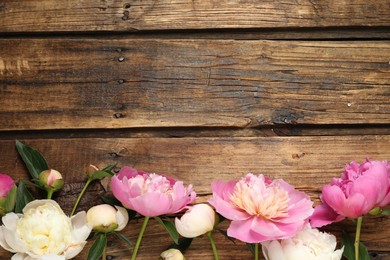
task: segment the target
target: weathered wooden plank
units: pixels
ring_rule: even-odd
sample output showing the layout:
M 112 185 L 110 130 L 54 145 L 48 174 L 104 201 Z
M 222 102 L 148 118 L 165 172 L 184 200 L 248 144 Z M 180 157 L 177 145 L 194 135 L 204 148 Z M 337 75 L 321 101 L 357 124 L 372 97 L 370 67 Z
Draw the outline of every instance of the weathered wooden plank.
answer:
M 340 2 L 332 0 L 318 1 L 305 0 L 263 1 L 253 1 L 223 0 L 219 1 L 199 0 L 195 1 L 185 0 L 161 0 L 101 1 L 97 2 L 92 0 L 80 1 L 74 0 L 58 3 L 54 1 L 46 0 L 33 1 L 23 0 L 2 0 L 0 7 L 0 15 L 1 19 L 0 32 L 27 32 L 102 31 L 130 31 L 163 30 L 232 28 L 318 27 L 351 26 L 390 26 L 390 4 L 389 0 L 372 1 L 354 0 Z
M 382 124 L 390 123 L 390 69 L 389 60 L 385 53 L 390 53 L 390 41 L 344 42 L 288 41 L 180 40 L 149 40 L 52 39 L 12 39 L 0 40 L 0 116 L 3 130 L 98 128 L 171 127 L 213 126 L 239 127 L 281 124 Z
M 306 191 L 317 203 L 320 188 L 342 172 L 344 164 L 354 159 L 361 161 L 368 155 L 375 160 L 388 160 L 390 156 L 390 136 L 330 136 L 328 137 L 271 137 L 253 138 L 249 137 L 237 138 L 120 138 L 102 139 L 96 138 L 23 140 L 23 142 L 36 148 L 44 154 L 50 166 L 61 171 L 65 178 L 66 186 L 57 199 L 63 206 L 65 211 L 69 212 L 85 180 L 83 168 L 90 163 L 102 166 L 116 162 L 118 166 L 131 165 L 139 169 L 163 173 L 182 180 L 187 184 L 192 183 L 199 196 L 198 202 L 208 200 L 211 180 L 239 178 L 248 172 L 263 173 L 275 178 L 282 178 L 299 189 Z M 383 217 L 365 219 L 362 238 L 371 250 L 381 252 L 384 257 L 390 256 L 390 237 L 388 227 L 390 218 Z M 25 169 L 16 152 L 14 140 L 0 140 L 0 153 L 2 157 L 0 163 L 0 172 L 12 174 L 15 179 L 29 179 Z M 152 221 L 141 248 L 140 259 L 153 259 L 170 244 L 163 229 Z M 221 259 L 242 259 L 251 257 L 243 243 L 233 244 L 229 241 L 217 235 L 218 245 L 220 249 Z M 212 259 L 212 254 L 206 237 L 196 241 L 186 255 L 190 259 L 201 255 L 203 259 Z M 85 209 L 96 203 L 96 196 L 105 192 L 103 186 L 95 183 L 90 189 L 80 208 Z M 114 242 L 107 253 L 118 259 L 127 259 L 130 253 L 120 242 Z M 341 227 L 353 232 L 353 224 L 346 221 L 341 224 L 328 227 L 327 230 L 339 235 Z M 129 225 L 124 233 L 134 241 L 141 223 L 136 221 L 135 225 Z M 81 256 L 75 259 L 85 259 L 87 249 Z M 0 256 L 6 256 L 5 251 L 0 251 Z

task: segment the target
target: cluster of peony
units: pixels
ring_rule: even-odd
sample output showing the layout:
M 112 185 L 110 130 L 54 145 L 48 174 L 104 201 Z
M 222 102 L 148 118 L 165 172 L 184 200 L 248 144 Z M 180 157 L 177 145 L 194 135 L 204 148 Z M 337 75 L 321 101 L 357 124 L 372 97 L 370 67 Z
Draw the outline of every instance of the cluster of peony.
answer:
M 313 203 L 307 194 L 296 189 L 281 179 L 273 180 L 263 175 L 248 174 L 240 179 L 225 182 L 220 180 L 214 181 L 211 186 L 213 195 L 207 203 L 190 205 L 197 197 L 191 186 L 186 186 L 181 182 L 162 175 L 140 171 L 127 166 L 123 167 L 117 175 L 111 177 L 112 194 L 121 202 L 124 207 L 135 211 L 145 217 L 137 242 L 134 247 L 132 258 L 134 260 L 149 218 L 186 211 L 181 217 L 175 219 L 176 230 L 183 237 L 192 238 L 207 234 L 210 239 L 215 259 L 219 259 L 212 234 L 218 222 L 217 212 L 230 221 L 227 231 L 228 236 L 253 245 L 256 260 L 260 244 L 264 257 L 268 260 L 291 260 L 296 259 L 323 260 L 327 259 L 340 260 L 344 249 L 336 249 L 337 244 L 335 236 L 320 231 L 316 228 L 347 218 L 360 219 L 370 212 L 377 212 L 390 203 L 390 164 L 386 161 L 373 161 L 367 160 L 361 164 L 354 162 L 347 165 L 340 178 L 334 178 L 331 183 L 323 187 L 321 198 L 322 204 L 313 209 Z M 35 200 L 26 205 L 22 214 L 8 213 L 10 201 L 9 197 L 15 184 L 8 175 L 0 175 L 0 212 L 7 213 L 2 219 L 3 224 L 0 228 L 0 245 L 5 249 L 15 254 L 12 260 L 49 259 L 71 259 L 82 250 L 91 231 L 106 233 L 122 230 L 128 223 L 128 214 L 124 208 L 101 205 L 93 207 L 86 212 L 81 212 L 71 217 L 66 216 L 57 203 L 52 200 Z M 50 171 L 42 179 L 46 186 L 53 189 L 63 184 L 61 175 Z M 169 249 L 161 254 L 161 259 L 186 259 L 178 249 Z

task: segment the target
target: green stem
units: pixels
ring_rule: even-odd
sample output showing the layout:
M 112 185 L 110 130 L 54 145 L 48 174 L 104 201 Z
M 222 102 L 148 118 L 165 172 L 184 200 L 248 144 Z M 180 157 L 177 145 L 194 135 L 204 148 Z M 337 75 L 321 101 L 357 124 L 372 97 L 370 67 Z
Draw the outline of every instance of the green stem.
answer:
M 81 192 L 79 195 L 75 204 L 70 215 L 71 218 L 75 212 L 78 205 L 87 188 L 91 182 L 91 179 L 88 179 Z
M 259 258 L 259 243 L 255 243 L 255 260 L 258 260 Z
M 208 232 L 207 236 L 209 237 L 211 244 L 214 255 L 214 259 L 217 260 L 219 259 L 217 250 L 214 239 L 213 239 L 212 235 L 212 231 Z
M 47 199 L 51 199 L 54 192 L 52 189 L 48 189 L 47 192 Z
M 361 229 L 363 218 L 363 216 L 361 216 L 357 218 L 356 232 L 354 245 L 355 251 L 355 260 L 359 260 L 359 251 L 360 237 Z
M 105 244 L 102 255 L 102 260 L 106 260 L 107 256 L 106 248 L 107 250 L 107 244 Z M 103 235 L 106 236 L 106 234 Z
M 141 229 L 139 233 L 138 238 L 135 245 L 131 259 L 131 260 L 135 260 L 140 244 L 145 230 L 150 217 L 146 216 L 145 216 Z

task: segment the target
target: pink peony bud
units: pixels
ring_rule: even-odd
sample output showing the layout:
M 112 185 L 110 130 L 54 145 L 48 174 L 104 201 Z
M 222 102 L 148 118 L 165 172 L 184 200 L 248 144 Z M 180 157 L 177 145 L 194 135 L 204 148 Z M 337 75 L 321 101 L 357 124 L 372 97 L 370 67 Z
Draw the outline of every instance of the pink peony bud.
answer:
M 39 182 L 48 190 L 56 191 L 62 188 L 64 184 L 64 181 L 62 176 L 61 173 L 53 169 L 48 169 L 50 170 L 45 170 L 40 173 L 39 176 Z
M 105 233 L 122 230 L 128 223 L 129 217 L 126 209 L 122 207 L 115 206 L 115 208 L 107 204 L 98 205 L 93 207 L 88 210 L 87 215 L 87 222 L 92 225 L 94 231 Z
M 16 199 L 16 187 L 12 178 L 9 176 L 5 174 L 0 174 L 0 216 L 2 216 L 6 214 L 7 213 L 12 211 L 15 205 Z
M 215 213 L 213 208 L 207 204 L 198 204 L 191 207 L 186 212 L 180 219 L 176 218 L 175 223 L 176 228 L 179 234 L 183 236 L 183 237 L 192 238 L 202 235 L 208 232 L 212 231 L 215 224 Z

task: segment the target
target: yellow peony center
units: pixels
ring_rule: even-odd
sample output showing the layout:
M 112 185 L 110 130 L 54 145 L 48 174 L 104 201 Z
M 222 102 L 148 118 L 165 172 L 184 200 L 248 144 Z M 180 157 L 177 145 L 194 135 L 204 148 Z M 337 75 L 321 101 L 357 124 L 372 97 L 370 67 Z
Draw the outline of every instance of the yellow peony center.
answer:
M 245 211 L 249 214 L 255 216 L 260 216 L 266 219 L 273 219 L 281 217 L 286 217 L 288 214 L 288 200 L 289 202 L 288 192 L 282 188 L 277 183 L 272 185 L 268 186 L 262 180 L 260 183 L 258 179 L 254 181 L 241 180 L 235 185 L 234 190 L 230 198 L 231 202 L 237 207 Z M 260 177 L 253 176 L 253 178 L 258 178 Z
M 63 213 L 61 209 L 53 205 L 47 204 L 48 205 L 43 205 L 36 208 L 29 209 L 18 222 L 16 231 L 19 238 L 25 242 L 29 249 L 29 251 L 37 255 L 52 254 L 57 255 L 61 255 L 71 242 L 71 232 L 72 228 L 70 219 Z

